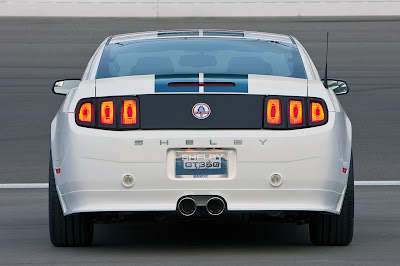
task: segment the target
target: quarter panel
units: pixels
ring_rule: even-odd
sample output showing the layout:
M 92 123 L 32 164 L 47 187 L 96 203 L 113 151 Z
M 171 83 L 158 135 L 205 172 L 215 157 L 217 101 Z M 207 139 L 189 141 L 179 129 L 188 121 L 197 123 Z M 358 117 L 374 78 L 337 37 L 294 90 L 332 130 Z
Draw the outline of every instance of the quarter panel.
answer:
M 320 98 L 324 100 L 327 106 L 329 112 L 335 112 L 336 110 L 328 93 L 328 91 L 319 80 L 309 80 L 308 83 L 308 97 L 315 97 Z
M 75 111 L 76 106 L 80 99 L 84 98 L 95 97 L 95 88 L 96 84 L 95 80 L 83 80 L 85 81 L 81 81 L 79 86 L 76 90 L 72 96 L 73 96 L 69 102 L 68 100 L 69 105 L 67 106 L 66 107 L 68 113 L 74 113 Z

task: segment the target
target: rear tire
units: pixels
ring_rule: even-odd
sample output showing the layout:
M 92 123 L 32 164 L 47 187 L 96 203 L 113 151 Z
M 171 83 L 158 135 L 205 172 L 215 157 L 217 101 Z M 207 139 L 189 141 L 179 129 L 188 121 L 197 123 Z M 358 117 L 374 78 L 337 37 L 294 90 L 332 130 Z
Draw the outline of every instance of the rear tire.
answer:
M 56 189 L 51 153 L 50 155 L 49 170 L 49 223 L 50 239 L 52 244 L 57 247 L 74 247 L 89 246 L 93 239 L 93 235 L 94 223 L 88 214 L 75 214 L 64 216 Z
M 351 157 L 347 187 L 347 188 L 340 215 L 316 213 L 311 219 L 309 226 L 310 237 L 311 241 L 314 245 L 329 246 L 345 246 L 351 243 L 353 237 L 354 223 L 354 182 L 353 161 Z

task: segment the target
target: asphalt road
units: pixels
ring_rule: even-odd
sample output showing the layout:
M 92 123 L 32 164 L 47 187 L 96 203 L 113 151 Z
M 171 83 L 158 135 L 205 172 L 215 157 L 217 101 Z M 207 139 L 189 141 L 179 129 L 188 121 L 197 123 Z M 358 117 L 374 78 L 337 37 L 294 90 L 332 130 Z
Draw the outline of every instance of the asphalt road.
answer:
M 400 95 L 400 19 L 374 20 L 347 19 L 340 21 L 317 19 L 310 20 L 302 19 L 293 20 L 261 19 L 217 19 L 213 18 L 191 19 L 136 19 L 104 18 L 100 19 L 74 18 L 0 18 L 0 183 L 47 182 L 47 174 L 50 134 L 50 123 L 64 97 L 51 94 L 50 87 L 54 79 L 80 77 L 89 59 L 101 41 L 109 35 L 120 33 L 161 29 L 190 28 L 220 28 L 253 30 L 291 34 L 297 37 L 310 53 L 321 73 L 324 64 L 325 32 L 329 31 L 331 36 L 329 64 L 331 77 L 347 79 L 351 86 L 351 94 L 339 97 L 353 123 L 354 153 L 356 180 L 400 180 L 400 173 L 400 109 L 399 105 Z
M 41 264 L 90 264 L 103 265 L 136 263 L 137 264 L 205 265 L 210 264 L 227 265 L 260 264 L 307 265 L 311 264 L 336 265 L 398 265 L 400 257 L 400 206 L 399 187 L 356 187 L 355 196 L 356 204 L 355 235 L 352 243 L 346 247 L 317 247 L 310 244 L 308 236 L 308 227 L 304 225 L 282 224 L 268 224 L 246 225 L 229 224 L 225 226 L 199 223 L 186 225 L 178 224 L 161 225 L 157 224 L 113 224 L 95 224 L 95 235 L 93 245 L 87 248 L 56 248 L 51 245 L 48 234 L 47 201 L 47 189 L 26 190 L 10 189 L 0 191 L 0 264 Z

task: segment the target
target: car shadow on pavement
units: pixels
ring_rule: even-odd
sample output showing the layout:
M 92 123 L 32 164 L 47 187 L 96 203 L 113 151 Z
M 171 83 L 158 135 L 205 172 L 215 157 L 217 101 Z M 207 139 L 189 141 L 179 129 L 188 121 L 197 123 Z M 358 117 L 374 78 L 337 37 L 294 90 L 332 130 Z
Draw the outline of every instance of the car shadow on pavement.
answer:
M 311 245 L 309 238 L 307 225 L 267 223 L 259 224 L 227 224 L 227 225 L 208 223 L 199 223 L 181 224 L 151 224 L 145 225 L 123 224 L 96 224 L 93 246 L 117 246 L 132 247 L 136 249 L 151 249 L 155 248 L 180 249 L 197 249 L 201 247 L 221 249 L 228 248 L 262 247 L 265 246 Z

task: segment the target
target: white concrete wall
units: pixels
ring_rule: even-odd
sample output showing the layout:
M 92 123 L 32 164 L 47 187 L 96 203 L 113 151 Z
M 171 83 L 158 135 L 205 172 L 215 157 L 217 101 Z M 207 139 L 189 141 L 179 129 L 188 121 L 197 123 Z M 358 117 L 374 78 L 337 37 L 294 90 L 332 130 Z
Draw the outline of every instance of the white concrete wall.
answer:
M 0 16 L 59 16 L 72 17 L 76 16 L 93 17 L 102 17 L 106 16 L 113 17 L 263 17 L 286 16 L 296 17 L 301 16 L 394 16 L 400 15 L 400 0 L 325 0 L 323 1 L 317 0 L 199 0 L 89 0 L 0 0 Z

